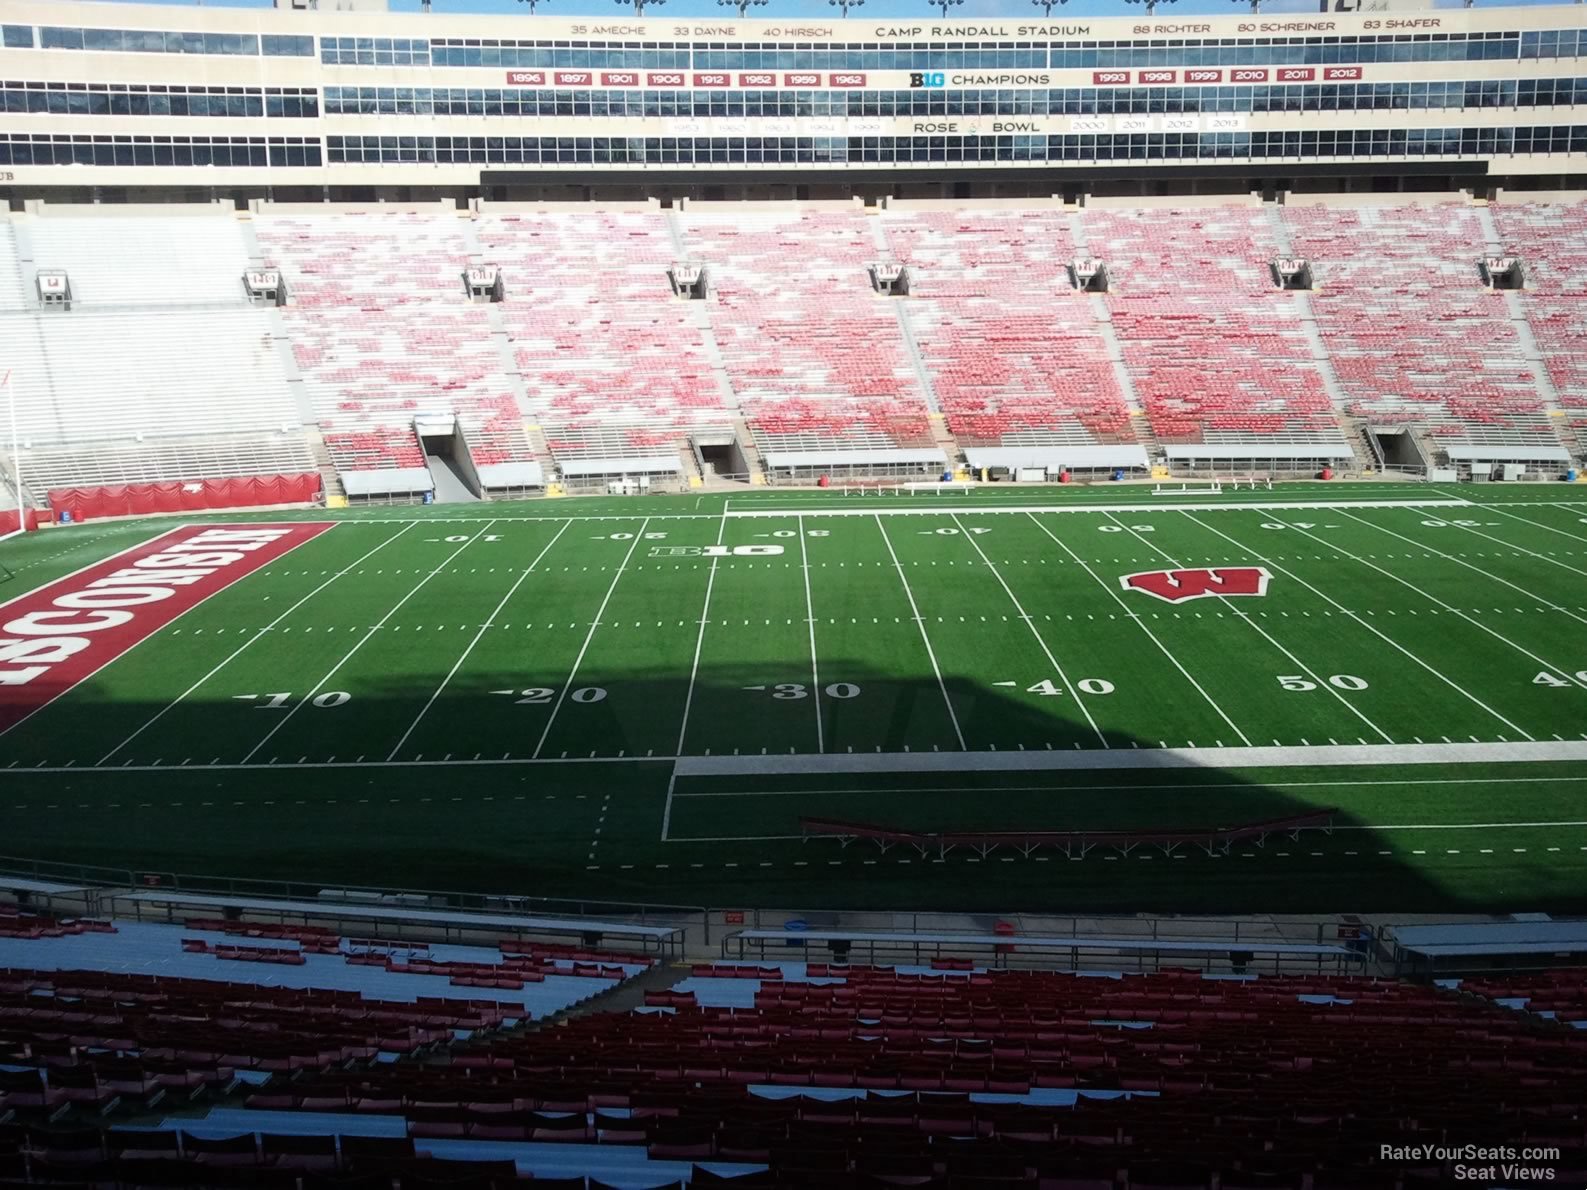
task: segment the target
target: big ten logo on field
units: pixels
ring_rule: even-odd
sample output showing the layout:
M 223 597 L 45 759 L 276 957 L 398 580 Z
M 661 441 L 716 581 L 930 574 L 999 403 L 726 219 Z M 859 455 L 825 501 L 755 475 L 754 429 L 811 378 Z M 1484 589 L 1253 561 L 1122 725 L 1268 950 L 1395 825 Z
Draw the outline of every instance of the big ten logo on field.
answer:
M 945 88 L 945 72 L 920 72 L 910 74 L 910 88 Z

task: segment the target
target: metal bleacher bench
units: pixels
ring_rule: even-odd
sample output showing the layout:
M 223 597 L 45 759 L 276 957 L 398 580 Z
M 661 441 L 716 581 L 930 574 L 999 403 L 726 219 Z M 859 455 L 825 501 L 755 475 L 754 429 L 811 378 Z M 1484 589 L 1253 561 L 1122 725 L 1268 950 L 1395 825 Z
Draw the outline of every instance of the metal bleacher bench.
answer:
M 1235 966 L 1250 964 L 1258 957 L 1272 960 L 1275 971 L 1283 960 L 1314 962 L 1317 971 L 1330 961 L 1340 973 L 1361 963 L 1361 953 L 1343 945 L 1295 943 L 1248 938 L 1186 939 L 1123 938 L 1094 935 L 1035 935 L 941 932 L 902 933 L 882 931 L 747 929 L 730 934 L 722 940 L 722 956 L 743 958 L 752 947 L 757 957 L 765 958 L 768 945 L 780 949 L 818 944 L 865 948 L 869 964 L 912 952 L 915 961 L 940 954 L 943 949 L 983 948 L 1000 957 L 1016 948 L 1020 951 L 1068 952 L 1075 967 L 1081 953 L 1134 957 L 1141 964 L 1149 957 L 1174 956 L 1224 956 Z
M 177 890 L 139 890 L 108 895 L 107 904 L 130 907 L 131 915 L 142 921 L 144 907 L 163 907 L 167 919 L 173 918 L 177 908 L 196 908 L 322 920 L 372 922 L 440 929 L 447 938 L 472 932 L 556 935 L 582 939 L 591 935 L 637 943 L 640 950 L 675 957 L 681 953 L 684 927 L 568 918 L 551 918 L 359 904 L 340 901 L 304 901 L 190 893 Z

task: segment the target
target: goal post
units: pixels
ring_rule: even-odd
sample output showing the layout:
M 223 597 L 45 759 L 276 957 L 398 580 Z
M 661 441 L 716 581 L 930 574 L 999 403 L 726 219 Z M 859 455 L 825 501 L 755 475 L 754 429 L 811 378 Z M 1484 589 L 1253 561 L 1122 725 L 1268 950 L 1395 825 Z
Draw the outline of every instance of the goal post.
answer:
M 19 428 L 17 418 L 13 369 L 7 368 L 0 377 L 0 397 L 7 407 L 9 420 L 11 453 L 11 469 L 10 482 L 14 497 L 15 529 L 6 531 L 9 518 L 0 521 L 0 541 L 25 533 L 28 527 L 28 520 L 21 469 Z

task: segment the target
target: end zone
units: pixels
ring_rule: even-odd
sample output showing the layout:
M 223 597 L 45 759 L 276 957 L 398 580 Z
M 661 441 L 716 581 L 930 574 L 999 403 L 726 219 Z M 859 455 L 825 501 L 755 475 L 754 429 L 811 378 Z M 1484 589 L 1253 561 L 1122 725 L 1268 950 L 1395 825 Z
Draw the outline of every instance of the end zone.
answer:
M 336 522 L 184 525 L 0 605 L 0 736 L 6 733 L 164 627 L 214 595 L 330 529 Z

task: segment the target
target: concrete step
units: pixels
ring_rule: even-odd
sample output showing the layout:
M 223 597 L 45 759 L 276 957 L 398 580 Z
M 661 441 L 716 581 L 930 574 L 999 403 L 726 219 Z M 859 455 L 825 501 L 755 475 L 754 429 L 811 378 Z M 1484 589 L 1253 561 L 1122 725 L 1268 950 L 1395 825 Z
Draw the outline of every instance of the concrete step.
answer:
M 691 966 L 686 963 L 662 963 L 605 993 L 550 1018 L 560 1022 L 600 1013 L 626 1013 L 643 1006 L 646 992 L 669 990 L 690 976 Z

